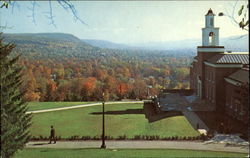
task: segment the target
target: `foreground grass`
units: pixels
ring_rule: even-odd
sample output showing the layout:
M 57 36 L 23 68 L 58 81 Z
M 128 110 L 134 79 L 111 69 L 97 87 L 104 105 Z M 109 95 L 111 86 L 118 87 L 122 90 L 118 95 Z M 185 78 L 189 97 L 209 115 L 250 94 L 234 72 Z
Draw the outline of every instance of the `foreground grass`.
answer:
M 107 136 L 117 137 L 120 136 L 125 135 L 130 138 L 132 138 L 136 135 L 157 135 L 162 137 L 177 136 L 197 136 L 200 134 L 195 130 L 194 130 L 184 116 L 178 116 L 166 118 L 150 123 L 148 121 L 145 117 L 145 115 L 143 112 L 143 104 L 117 104 L 113 105 L 105 105 L 105 111 L 112 112 L 112 114 L 106 114 L 105 117 L 106 123 L 105 127 Z M 65 138 L 76 135 L 80 137 L 83 136 L 101 136 L 102 118 L 101 113 L 95 114 L 91 114 L 94 112 L 102 112 L 102 106 L 93 106 L 91 107 L 87 107 L 75 109 L 60 111 L 41 113 L 33 114 L 32 123 L 30 130 L 32 135 L 37 137 L 41 135 L 48 137 L 50 132 L 50 126 L 53 124 L 56 130 L 56 135 Z
M 67 107 L 71 106 L 80 105 L 91 103 L 95 103 L 93 102 L 29 102 L 28 105 L 28 111 L 40 110 L 49 109 L 56 108 Z
M 105 149 L 25 149 L 23 150 L 18 152 L 14 158 L 145 158 L 145 157 L 149 158 L 176 157 L 236 157 L 238 158 L 247 156 L 247 154 L 237 153 L 223 152 L 201 151 L 187 150 L 165 149 L 119 149 L 115 150 L 109 149 L 103 150 Z

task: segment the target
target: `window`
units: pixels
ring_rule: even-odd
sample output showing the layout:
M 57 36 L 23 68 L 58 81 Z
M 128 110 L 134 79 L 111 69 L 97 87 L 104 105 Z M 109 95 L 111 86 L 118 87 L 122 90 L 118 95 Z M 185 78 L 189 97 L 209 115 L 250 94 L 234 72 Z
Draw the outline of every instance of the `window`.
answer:
M 210 20 L 210 26 L 214 26 L 212 17 Z
M 230 107 L 232 110 L 233 108 L 233 98 L 231 98 Z
M 206 97 L 208 100 L 208 89 L 209 87 L 207 83 L 206 90 Z
M 235 112 L 240 111 L 240 107 L 241 103 L 240 100 L 239 100 L 235 98 L 234 101 L 234 110 Z
M 215 33 L 211 32 L 209 34 L 209 45 L 213 45 L 213 40 L 214 34 Z
M 209 85 L 209 100 L 211 100 L 211 87 Z
M 215 99 L 214 94 L 214 88 L 211 84 L 211 100 L 213 103 Z

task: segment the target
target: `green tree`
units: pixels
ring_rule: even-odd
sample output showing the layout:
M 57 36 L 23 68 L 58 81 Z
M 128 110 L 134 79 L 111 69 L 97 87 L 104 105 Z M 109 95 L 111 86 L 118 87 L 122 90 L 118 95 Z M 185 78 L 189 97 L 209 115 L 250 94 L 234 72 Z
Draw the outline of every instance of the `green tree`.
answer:
M 20 70 L 21 70 L 17 64 L 18 56 L 13 58 L 10 57 L 10 54 L 15 45 L 11 44 L 3 44 L 2 38 L 0 41 L 0 83 L 1 93 L 0 97 L 1 107 L 1 157 L 6 158 L 12 157 L 18 149 L 22 149 L 28 141 L 30 137 L 28 129 L 31 123 L 31 115 L 26 114 L 27 109 L 27 105 L 23 99 L 24 93 L 20 92 L 21 79 Z

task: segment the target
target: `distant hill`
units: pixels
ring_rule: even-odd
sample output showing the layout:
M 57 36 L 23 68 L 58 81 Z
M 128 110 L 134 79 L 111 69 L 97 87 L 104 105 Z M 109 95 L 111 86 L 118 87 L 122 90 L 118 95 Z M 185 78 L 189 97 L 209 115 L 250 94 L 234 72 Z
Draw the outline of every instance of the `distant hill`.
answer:
M 42 58 L 59 57 L 72 57 L 79 58 L 83 57 L 87 59 L 93 58 L 94 59 L 98 56 L 104 56 L 120 55 L 130 54 L 138 57 L 151 55 L 155 53 L 159 55 L 168 55 L 173 54 L 177 56 L 193 56 L 196 54 L 196 50 L 197 46 L 201 45 L 201 39 L 194 39 L 177 41 L 165 42 L 153 42 L 141 44 L 123 44 L 115 43 L 103 40 L 82 40 L 73 35 L 69 34 L 61 33 L 23 33 L 21 34 L 3 34 L 4 42 L 10 42 L 16 44 L 15 52 L 24 54 L 28 57 L 37 58 L 44 57 Z M 248 51 L 248 35 L 241 38 L 236 36 L 234 37 L 222 38 L 220 41 L 221 45 L 224 45 L 227 51 Z
M 116 43 L 104 40 L 83 39 L 82 41 L 91 45 L 94 46 L 102 48 L 118 49 L 132 49 L 131 45 L 130 47 L 129 45 Z
M 25 55 L 28 55 L 28 57 L 42 57 L 46 58 L 51 57 L 56 57 L 60 56 L 65 57 L 80 57 L 87 54 L 97 54 L 99 49 L 99 48 L 95 47 L 84 42 L 78 38 L 70 34 L 58 33 L 23 33 L 21 34 L 3 34 L 3 41 L 8 43 L 10 42 L 15 44 L 16 46 L 15 50 L 17 53 L 21 53 Z
M 24 44 L 37 43 L 37 45 L 40 41 L 40 43 L 47 42 L 67 42 L 82 43 L 82 41 L 73 35 L 69 34 L 61 33 L 20 33 L 16 34 L 3 34 L 3 36 L 6 42 L 13 42 L 17 44 Z
M 124 49 L 137 49 L 156 50 L 182 50 L 186 49 L 193 50 L 195 51 L 197 47 L 201 45 L 201 39 L 187 39 L 185 40 L 174 41 L 158 42 L 139 43 L 135 44 L 126 44 L 114 43 L 109 41 L 101 40 L 82 40 L 85 42 L 93 46 L 104 48 Z M 226 51 L 248 51 L 249 49 L 248 40 L 248 36 L 242 36 L 244 37 L 236 36 L 231 36 L 233 37 L 221 38 L 220 41 L 220 45 L 225 46 Z
M 249 37 L 247 36 L 230 36 L 232 37 L 222 38 L 220 42 L 220 44 L 225 46 L 226 51 L 233 51 L 238 52 L 236 51 L 243 52 L 249 52 L 249 45 L 248 40 L 249 42 Z

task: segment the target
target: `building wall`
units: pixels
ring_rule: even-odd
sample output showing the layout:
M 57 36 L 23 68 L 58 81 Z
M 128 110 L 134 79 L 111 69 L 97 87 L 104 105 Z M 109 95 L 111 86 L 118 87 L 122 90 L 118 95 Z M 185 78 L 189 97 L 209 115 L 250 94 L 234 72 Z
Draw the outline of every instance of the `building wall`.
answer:
M 216 70 L 214 67 L 208 66 L 206 64 L 205 69 L 205 100 L 211 105 L 215 106 L 216 104 L 216 97 L 215 93 L 216 94 L 215 90 L 216 90 L 215 80 L 215 76 Z
M 241 89 L 239 86 L 236 86 L 227 82 L 225 82 L 226 86 L 226 96 L 225 111 L 227 115 L 231 116 L 231 117 L 240 121 L 246 124 L 249 122 L 248 117 L 249 113 L 247 105 L 245 106 L 241 104 L 242 98 L 241 93 L 240 95 Z
M 202 96 L 201 94 L 201 99 L 205 99 L 205 66 L 204 61 L 208 59 L 217 54 L 216 52 L 198 52 L 198 57 L 197 55 L 198 59 L 197 66 L 196 68 L 197 76 L 200 76 L 201 82 L 201 90 Z
M 190 69 L 190 89 L 194 90 L 194 93 L 197 94 L 197 84 L 196 86 L 197 80 L 197 61 L 193 61 L 192 66 Z
M 226 99 L 225 90 L 226 82 L 225 84 L 224 78 L 228 76 L 232 73 L 238 70 L 240 68 L 215 68 L 215 72 L 214 76 L 215 86 L 216 87 L 214 93 L 215 91 L 215 98 L 216 110 L 222 113 L 226 112 L 225 111 L 225 103 Z
M 193 64 L 191 64 L 189 74 L 190 74 L 189 79 L 190 77 L 190 89 L 192 89 L 193 91 L 194 87 L 193 83 L 194 85 L 193 80 Z

